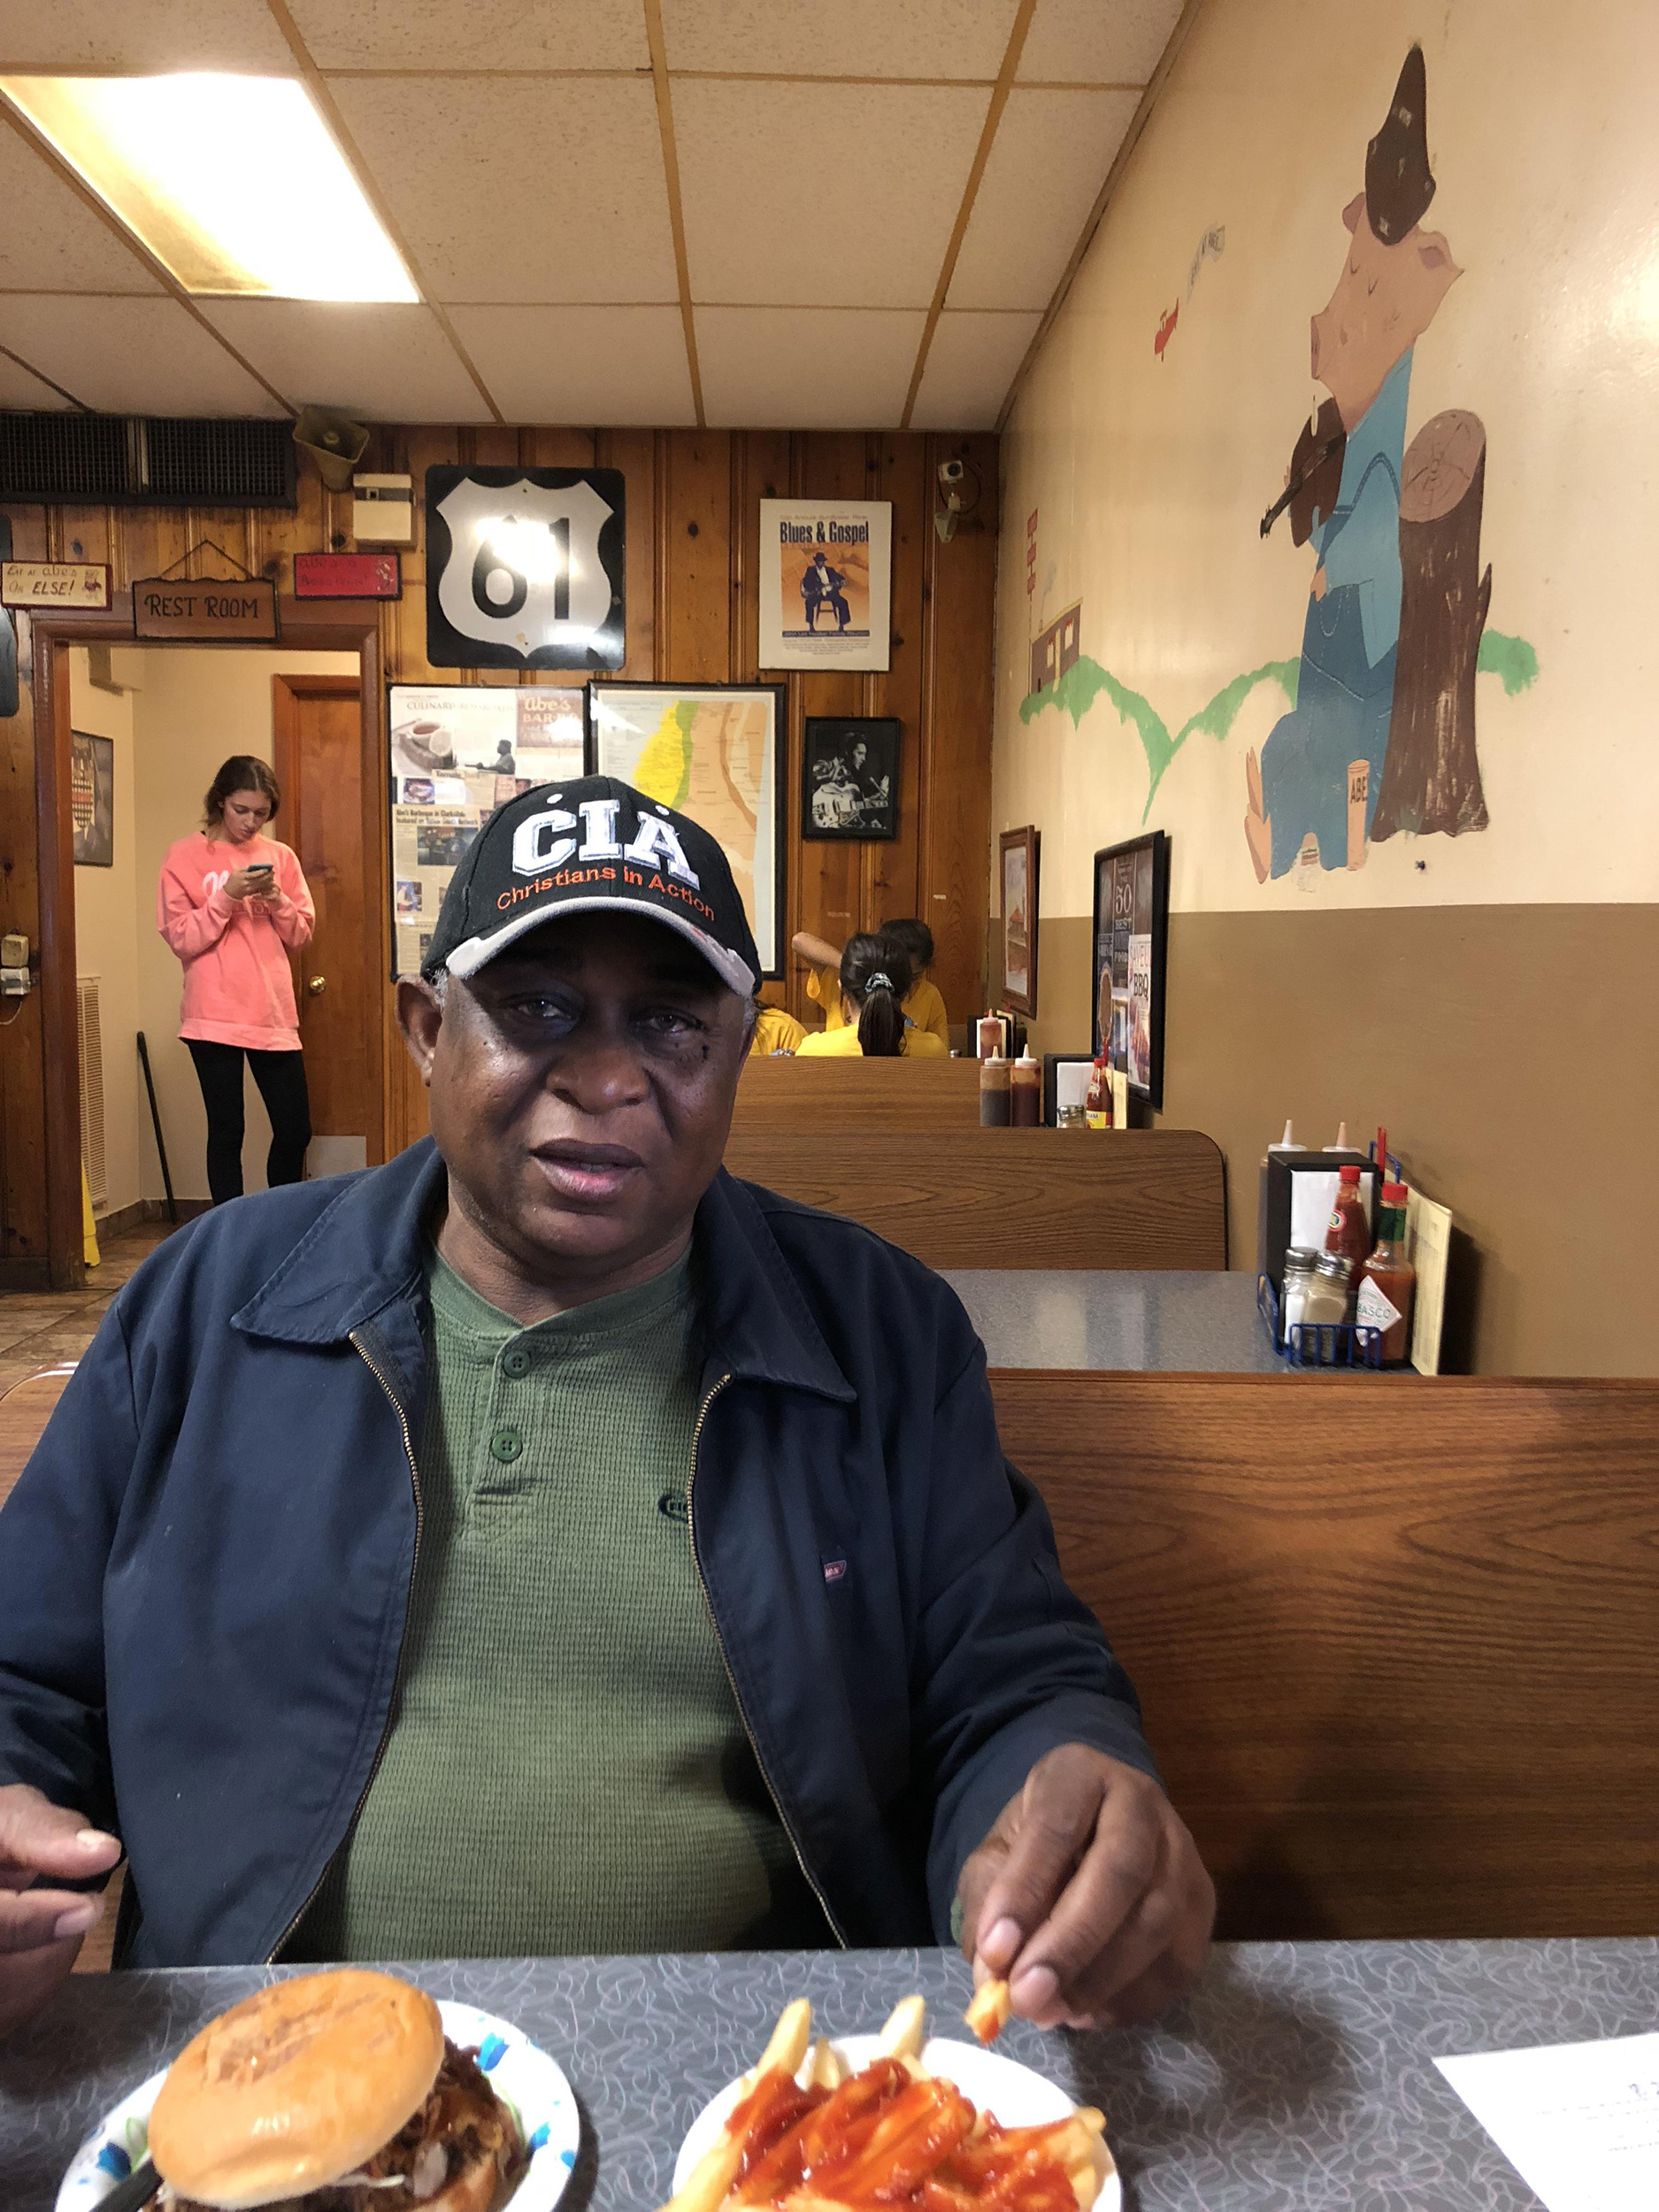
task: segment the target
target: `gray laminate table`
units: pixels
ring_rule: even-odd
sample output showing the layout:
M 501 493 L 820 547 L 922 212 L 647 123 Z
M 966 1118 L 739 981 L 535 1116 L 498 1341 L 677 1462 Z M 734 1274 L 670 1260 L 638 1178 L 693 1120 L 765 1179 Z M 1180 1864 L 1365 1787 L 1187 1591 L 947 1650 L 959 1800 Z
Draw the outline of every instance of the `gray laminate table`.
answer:
M 961 1298 L 995 1367 L 1153 1371 L 1285 1372 L 1256 1308 L 1256 1279 L 1253 1272 L 1196 1271 L 977 1270 L 944 1272 Z
M 1132 2208 L 1202 2212 L 1535 2212 L 1537 2202 L 1431 2064 L 1433 2056 L 1652 2031 L 1659 2018 L 1659 1940 L 1253 1945 L 1218 1948 L 1192 2000 L 1155 2031 L 1048 2038 L 1015 2022 L 1002 2047 L 1104 2109 Z M 946 2034 L 970 1992 L 967 1970 L 956 1954 L 933 1951 L 436 1963 L 402 1970 L 438 1995 L 462 1998 L 511 2018 L 559 2060 L 582 2106 L 585 2143 L 567 2205 L 643 2212 L 664 2202 L 682 2132 L 707 2096 L 752 2062 L 786 1999 L 808 1993 L 831 2032 L 873 2029 L 900 1995 L 919 1987 Z M 120 2095 L 156 2070 L 203 2021 L 268 1978 L 264 1969 L 226 1969 L 75 1978 L 35 2023 L 0 2047 L 0 2201 L 8 2212 L 46 2212 L 74 2146 Z

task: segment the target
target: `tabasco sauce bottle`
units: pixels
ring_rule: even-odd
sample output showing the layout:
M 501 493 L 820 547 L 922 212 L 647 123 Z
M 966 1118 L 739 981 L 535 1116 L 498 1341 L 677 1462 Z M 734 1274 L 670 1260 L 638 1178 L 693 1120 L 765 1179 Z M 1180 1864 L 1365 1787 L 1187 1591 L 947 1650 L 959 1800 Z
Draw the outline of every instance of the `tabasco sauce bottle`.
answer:
M 1381 1359 L 1384 1365 L 1400 1365 L 1409 1358 L 1416 1270 L 1406 1256 L 1406 1227 L 1407 1187 L 1386 1182 L 1381 1189 L 1378 1235 L 1374 1248 L 1363 1263 L 1358 1277 L 1356 1314 L 1356 1325 L 1382 1330 Z

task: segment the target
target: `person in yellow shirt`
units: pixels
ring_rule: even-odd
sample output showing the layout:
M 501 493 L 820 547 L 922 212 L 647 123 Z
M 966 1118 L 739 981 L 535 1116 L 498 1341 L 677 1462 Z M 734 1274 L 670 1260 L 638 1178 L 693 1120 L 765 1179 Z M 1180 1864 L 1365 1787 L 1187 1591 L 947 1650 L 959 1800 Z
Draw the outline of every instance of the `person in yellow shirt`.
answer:
M 797 1048 L 796 1056 L 945 1056 L 948 1049 L 935 1036 L 910 1024 L 902 1004 L 913 982 L 909 959 L 899 946 L 884 937 L 859 933 L 849 940 L 841 955 L 839 971 L 841 1025 L 804 1035 Z
M 767 1056 L 794 1054 L 807 1033 L 803 1025 L 782 1008 L 761 1006 L 749 1049 L 749 1056 Z
M 935 1037 L 947 1053 L 949 1049 L 949 1018 L 942 996 L 927 975 L 935 954 L 933 935 L 926 925 L 918 919 L 907 918 L 882 924 L 879 935 L 898 946 L 907 956 L 912 980 L 903 1002 L 903 1011 L 910 1025 Z M 794 949 L 812 968 L 807 980 L 807 995 L 825 1010 L 826 1030 L 834 1031 L 843 1025 L 841 1007 L 840 955 L 832 944 L 810 933 L 801 932 L 793 940 Z

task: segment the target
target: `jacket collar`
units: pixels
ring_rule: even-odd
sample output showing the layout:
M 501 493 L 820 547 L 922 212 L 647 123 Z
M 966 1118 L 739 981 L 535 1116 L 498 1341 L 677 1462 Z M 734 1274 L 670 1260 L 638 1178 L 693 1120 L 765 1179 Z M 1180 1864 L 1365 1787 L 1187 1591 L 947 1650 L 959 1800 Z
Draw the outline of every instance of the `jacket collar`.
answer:
M 244 1333 L 307 1346 L 341 1342 L 394 1302 L 415 1295 L 424 1272 L 424 1230 L 444 1187 L 445 1169 L 429 1138 L 380 1167 L 350 1179 L 253 1295 L 231 1318 Z M 721 1170 L 698 1207 L 694 1248 L 703 1322 L 713 1350 L 733 1376 L 800 1388 L 847 1402 L 856 1394 L 832 1355 L 751 1190 Z

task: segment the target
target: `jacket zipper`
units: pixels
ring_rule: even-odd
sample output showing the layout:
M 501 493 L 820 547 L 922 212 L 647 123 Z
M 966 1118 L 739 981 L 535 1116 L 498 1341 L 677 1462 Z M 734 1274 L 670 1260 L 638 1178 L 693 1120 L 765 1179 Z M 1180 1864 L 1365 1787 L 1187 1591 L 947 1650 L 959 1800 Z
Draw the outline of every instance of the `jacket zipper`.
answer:
M 849 1947 L 847 1938 L 808 1863 L 771 1775 L 754 1730 L 749 1722 L 732 1671 L 718 1619 L 710 1598 L 697 1544 L 693 1499 L 697 1470 L 698 1448 L 706 1417 L 714 1400 L 733 1378 L 729 1372 L 716 1381 L 700 1405 L 693 1438 L 687 1497 L 688 1538 L 694 1565 L 734 1705 L 775 1811 L 803 1877 L 816 1898 L 834 1936 L 844 1950 Z
M 396 1684 L 401 1671 L 424 1519 L 424 1508 L 411 1432 L 403 1409 L 384 1374 L 353 1332 L 349 1340 L 381 1387 L 398 1418 L 408 1461 L 416 1515 L 415 1533 L 393 1694 L 372 1765 L 352 1813 L 345 1837 L 351 1835 L 380 1767 L 392 1731 L 396 1701 Z M 340 1847 L 335 1847 L 313 1886 L 267 1955 L 265 1963 L 273 1964 L 315 1901 L 337 1857 Z

